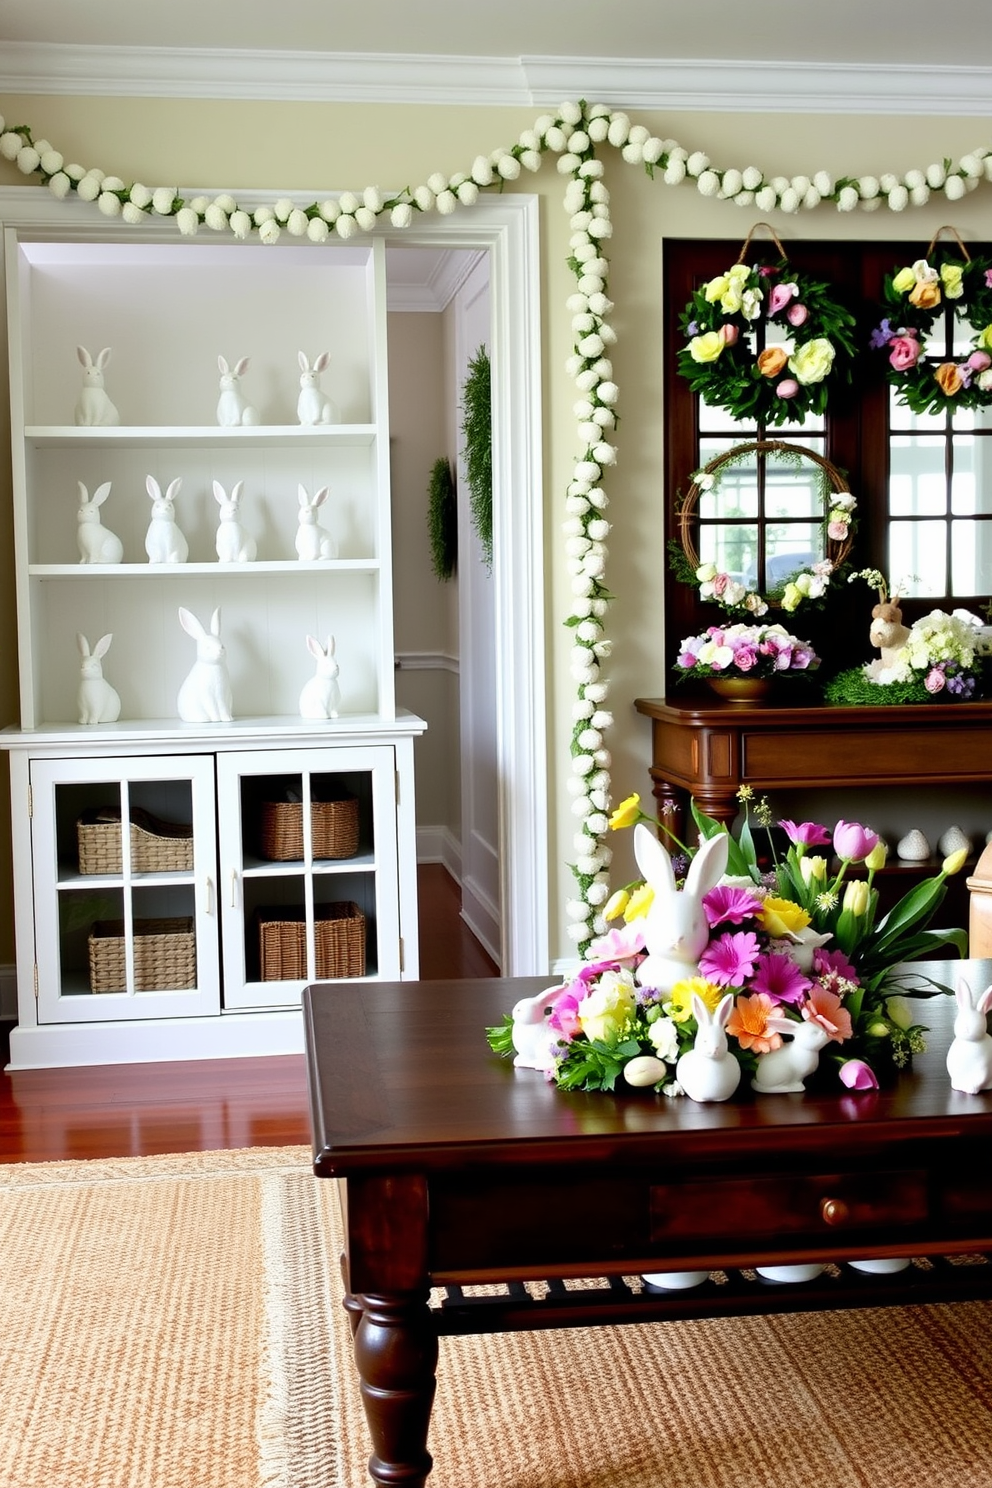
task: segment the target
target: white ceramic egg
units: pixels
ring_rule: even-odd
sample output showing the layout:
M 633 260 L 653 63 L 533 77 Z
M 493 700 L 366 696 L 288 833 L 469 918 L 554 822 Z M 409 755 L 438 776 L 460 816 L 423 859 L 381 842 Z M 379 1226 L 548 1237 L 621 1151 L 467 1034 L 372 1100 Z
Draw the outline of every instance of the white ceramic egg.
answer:
M 624 1066 L 623 1073 L 625 1081 L 634 1088 L 643 1088 L 653 1086 L 666 1077 L 668 1070 L 666 1064 L 655 1056 L 643 1055 L 634 1057 Z

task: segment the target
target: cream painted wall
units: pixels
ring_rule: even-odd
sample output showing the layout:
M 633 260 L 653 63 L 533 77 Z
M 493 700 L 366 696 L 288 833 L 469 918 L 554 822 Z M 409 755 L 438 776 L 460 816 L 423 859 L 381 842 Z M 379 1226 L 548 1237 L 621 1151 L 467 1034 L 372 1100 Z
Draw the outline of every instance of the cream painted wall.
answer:
M 153 185 L 175 182 L 205 189 L 325 190 L 417 184 L 433 171 L 468 170 L 474 155 L 512 144 L 538 110 L 212 102 L 191 100 L 60 98 L 0 98 L 7 123 L 27 123 L 71 159 Z M 757 214 L 699 196 L 692 184 L 671 189 L 610 152 L 605 156 L 614 217 L 611 288 L 618 341 L 613 363 L 621 392 L 618 464 L 609 482 L 613 523 L 607 583 L 618 596 L 609 623 L 614 643 L 611 701 L 617 720 L 611 743 L 616 794 L 647 787 L 648 728 L 632 710 L 633 697 L 659 692 L 665 559 L 661 537 L 663 422 L 660 337 L 662 240 L 667 236 L 722 236 L 740 243 Z M 572 691 L 567 664 L 569 588 L 560 538 L 562 498 L 578 448 L 571 405 L 576 396 L 562 369 L 573 339 L 565 301 L 573 286 L 566 264 L 569 228 L 561 208 L 563 183 L 551 161 L 516 185 L 541 197 L 549 697 L 552 959 L 570 954 L 561 908 L 569 888 L 573 827 L 563 786 L 569 751 Z M 686 113 L 637 116 L 653 131 L 708 154 L 720 168 L 756 164 L 768 174 L 901 172 L 990 143 L 988 119 Z M 772 215 L 782 238 L 902 237 L 921 250 L 943 222 L 953 222 L 965 239 L 992 236 L 992 187 L 984 185 L 960 204 L 936 203 L 904 213 L 840 214 L 831 205 L 794 218 Z M 0 710 L 5 720 L 15 717 L 13 662 L 8 648 L 0 656 Z M 0 544 L 0 582 L 7 635 L 13 631 L 8 542 Z M 5 471 L 0 499 L 0 531 L 10 532 L 9 479 Z M 10 958 L 9 918 L 4 906 L 0 961 Z M 0 161 L 0 183 L 24 184 L 16 169 Z M 616 878 L 628 876 L 621 861 Z

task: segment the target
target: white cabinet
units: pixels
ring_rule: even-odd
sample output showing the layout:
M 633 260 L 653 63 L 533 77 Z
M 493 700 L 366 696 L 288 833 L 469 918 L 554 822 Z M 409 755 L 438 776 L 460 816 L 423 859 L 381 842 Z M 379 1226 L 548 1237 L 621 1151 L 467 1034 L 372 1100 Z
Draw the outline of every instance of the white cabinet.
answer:
M 282 1051 L 302 1047 L 298 1007 L 302 986 L 323 976 L 392 979 L 417 976 L 413 742 L 425 724 L 396 710 L 394 696 L 384 245 L 257 245 L 157 240 L 153 232 L 122 235 L 112 224 L 93 240 L 75 241 L 15 228 L 5 231 L 21 721 L 0 737 L 11 754 L 19 1020 L 10 1044 L 14 1067 Z M 181 606 L 207 624 L 218 609 L 233 697 L 233 723 L 180 723 L 176 697 L 197 653 L 178 620 Z M 118 722 L 78 724 L 78 636 L 113 636 L 102 671 L 122 700 Z M 299 716 L 300 692 L 315 670 L 306 636 L 334 637 L 340 695 L 337 717 L 307 722 Z M 103 377 L 121 423 L 80 428 L 73 419 L 83 375 L 75 348 L 112 349 Z M 189 547 L 183 563 L 150 563 L 144 543 L 152 509 L 148 476 L 164 491 L 176 480 L 175 517 Z M 109 481 L 99 520 L 122 541 L 120 563 L 82 563 L 76 534 L 80 482 L 90 495 Z M 216 481 L 226 492 L 243 482 L 239 521 L 256 545 L 253 562 L 218 561 Z M 335 422 L 306 427 L 297 422 L 301 350 L 311 362 L 325 349 L 331 354 L 320 388 L 334 406 Z M 258 421 L 239 427 L 218 426 L 219 358 L 250 361 L 239 386 Z M 331 539 L 329 557 L 303 561 L 296 552 L 301 496 L 328 488 L 317 518 Z M 187 835 L 187 856 L 148 868 L 133 841 L 148 819 Z M 266 857 L 259 836 L 263 809 L 294 809 L 301 825 L 298 852 Z M 318 829 L 334 799 L 348 801 L 359 835 L 346 856 L 328 856 Z M 80 865 L 79 838 L 95 817 L 118 838 L 119 854 L 97 870 Z

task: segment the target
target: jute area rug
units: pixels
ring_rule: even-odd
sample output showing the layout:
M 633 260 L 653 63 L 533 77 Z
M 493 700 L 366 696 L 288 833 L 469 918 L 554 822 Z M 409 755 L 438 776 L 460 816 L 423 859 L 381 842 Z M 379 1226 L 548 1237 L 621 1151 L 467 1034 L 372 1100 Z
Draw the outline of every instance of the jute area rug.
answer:
M 366 1488 L 368 1451 L 336 1268 L 340 1242 L 333 1183 L 313 1180 L 305 1147 L 158 1158 L 0 1166 L 0 1485 L 4 1488 Z M 436 1462 L 431 1488 L 920 1488 L 992 1488 L 992 1305 L 974 1304 L 667 1324 L 443 1340 L 431 1443 Z

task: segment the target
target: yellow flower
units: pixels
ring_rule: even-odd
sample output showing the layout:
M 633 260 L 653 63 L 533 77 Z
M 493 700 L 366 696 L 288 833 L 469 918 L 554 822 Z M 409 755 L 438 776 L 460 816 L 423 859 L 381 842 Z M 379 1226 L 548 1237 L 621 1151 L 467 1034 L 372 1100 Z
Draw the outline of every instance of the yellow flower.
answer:
M 917 282 L 913 269 L 909 267 L 905 267 L 898 272 L 893 278 L 893 288 L 900 293 L 904 293 L 913 287 Z
M 610 921 L 618 918 L 625 913 L 631 896 L 627 889 L 619 889 L 611 896 L 604 907 L 603 914 L 605 920 Z
M 906 1031 L 915 1023 L 915 1015 L 909 1003 L 905 997 L 897 994 L 887 998 L 885 1004 L 886 1015 L 897 1028 Z
M 633 1018 L 635 1007 L 635 999 L 631 972 L 603 972 L 597 984 L 578 1006 L 576 1015 L 583 1033 L 591 1040 L 607 1041 L 620 1036 Z
M 798 381 L 805 386 L 821 381 L 830 373 L 835 357 L 835 350 L 831 342 L 825 338 L 816 338 L 799 347 L 789 359 L 789 367 Z
M 918 308 L 933 309 L 940 305 L 942 297 L 939 283 L 931 281 L 924 280 L 917 283 L 909 295 L 909 301 Z
M 863 880 L 851 880 L 846 887 L 842 904 L 842 910 L 857 918 L 863 917 L 867 911 L 869 903 L 869 891 L 867 883 Z
M 879 839 L 865 861 L 866 868 L 871 871 L 878 871 L 884 866 L 887 859 L 888 849 L 884 841 Z
M 785 587 L 781 601 L 781 606 L 784 611 L 790 613 L 797 609 L 803 598 L 802 592 L 794 582 L 790 582 Z
M 963 294 L 963 286 L 962 279 L 965 265 L 946 263 L 940 267 L 940 276 L 948 299 L 959 299 Z
M 711 1010 L 715 1010 L 723 995 L 723 990 L 699 975 L 676 983 L 665 1006 L 670 1017 L 677 1023 L 686 1022 L 692 1015 L 692 994 L 698 995 Z
M 992 322 L 981 331 L 977 338 L 977 346 L 981 349 L 992 351 Z
M 707 282 L 703 290 L 705 299 L 710 303 L 714 303 L 722 298 L 729 287 L 730 281 L 727 274 L 723 274 Z
M 635 824 L 641 815 L 639 794 L 635 792 L 623 800 L 614 810 L 609 820 L 610 829 L 618 829 Z
M 827 863 L 825 858 L 819 855 L 802 856 L 799 862 L 801 874 L 805 885 L 809 887 L 811 883 L 820 883 L 826 881 Z
M 789 900 L 775 897 L 765 898 L 757 918 L 770 937 L 777 938 L 790 933 L 799 934 L 810 922 L 810 915 L 800 906 Z
M 968 856 L 968 848 L 962 847 L 951 853 L 942 862 L 942 872 L 947 876 L 951 876 L 957 873 L 963 868 Z
M 627 905 L 624 911 L 624 918 L 627 922 L 647 914 L 654 902 L 654 891 L 648 884 L 644 884 L 632 891 Z
M 710 331 L 694 338 L 689 342 L 688 350 L 693 360 L 702 364 L 715 362 L 721 354 L 726 344 L 718 332 Z

